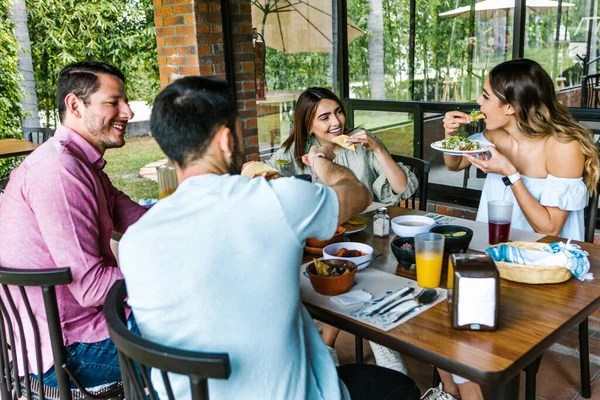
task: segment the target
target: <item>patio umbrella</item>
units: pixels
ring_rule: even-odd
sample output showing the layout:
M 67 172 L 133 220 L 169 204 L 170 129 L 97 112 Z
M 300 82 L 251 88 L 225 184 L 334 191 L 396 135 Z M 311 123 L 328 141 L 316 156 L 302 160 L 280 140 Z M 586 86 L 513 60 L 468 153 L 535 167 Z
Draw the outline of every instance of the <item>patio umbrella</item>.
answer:
M 515 7 L 515 0 L 485 0 L 475 4 L 475 11 L 484 13 L 486 18 L 491 16 L 490 15 L 495 11 L 503 9 L 510 9 Z M 526 4 L 528 9 L 533 10 L 539 13 L 546 13 L 554 11 L 558 6 L 558 2 L 550 0 L 527 0 Z M 464 6 L 439 14 L 439 16 L 456 17 L 468 17 L 470 10 L 470 6 Z M 561 7 L 566 8 L 575 6 L 575 4 L 563 2 Z
M 263 35 L 266 46 L 287 53 L 314 52 L 332 52 L 332 0 L 252 0 L 252 18 L 253 26 Z M 348 19 L 347 23 L 348 29 L 348 43 L 365 33 Z

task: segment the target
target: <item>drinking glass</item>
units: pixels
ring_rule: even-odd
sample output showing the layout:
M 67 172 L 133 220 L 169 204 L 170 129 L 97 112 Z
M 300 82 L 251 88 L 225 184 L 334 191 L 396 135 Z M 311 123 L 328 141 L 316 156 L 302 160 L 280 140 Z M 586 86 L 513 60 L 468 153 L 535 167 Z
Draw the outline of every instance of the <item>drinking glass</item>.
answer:
M 444 236 L 437 233 L 424 233 L 414 236 L 415 250 L 415 257 L 417 280 L 418 285 L 423 288 L 434 288 L 440 285 L 441 274 L 444 246 Z
M 488 220 L 489 242 L 490 245 L 494 245 L 500 243 L 509 241 L 511 218 L 512 220 L 513 203 L 509 201 L 498 200 L 488 202 Z
M 172 164 L 167 162 L 166 164 L 156 167 L 157 171 L 158 189 L 159 195 L 159 199 L 166 197 L 173 193 L 177 189 L 178 183 L 175 169 Z

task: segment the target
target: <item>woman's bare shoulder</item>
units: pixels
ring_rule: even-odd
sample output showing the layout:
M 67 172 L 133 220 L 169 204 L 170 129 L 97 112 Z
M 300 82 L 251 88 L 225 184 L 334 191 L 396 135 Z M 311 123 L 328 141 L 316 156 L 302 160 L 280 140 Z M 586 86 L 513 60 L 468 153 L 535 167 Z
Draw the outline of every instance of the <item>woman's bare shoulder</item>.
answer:
M 501 129 L 491 130 L 485 129 L 483 133 L 486 139 L 493 143 L 497 145 L 507 139 L 508 139 L 509 135 L 506 131 Z
M 582 151 L 580 143 L 576 140 L 565 142 L 551 135 L 545 142 L 545 148 L 547 172 L 555 176 L 570 178 L 574 178 L 581 177 L 584 169 L 585 157 Z

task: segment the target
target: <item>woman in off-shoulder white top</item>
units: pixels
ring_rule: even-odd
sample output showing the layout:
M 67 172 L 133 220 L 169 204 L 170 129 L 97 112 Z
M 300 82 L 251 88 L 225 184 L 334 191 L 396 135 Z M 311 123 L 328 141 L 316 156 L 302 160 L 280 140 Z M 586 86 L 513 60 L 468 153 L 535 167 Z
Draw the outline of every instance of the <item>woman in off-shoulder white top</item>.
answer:
M 525 59 L 517 59 L 502 63 L 491 70 L 483 88 L 483 92 L 477 101 L 485 115 L 486 129 L 475 138 L 488 142 L 487 152 L 476 156 L 470 155 L 458 156 L 443 154 L 447 170 L 458 171 L 473 165 L 487 173 L 476 220 L 487 222 L 487 202 L 491 200 L 509 200 L 514 204 L 511 227 L 571 239 L 584 240 L 584 221 L 583 212 L 590 194 L 595 192 L 599 177 L 598 152 L 590 132 L 573 120 L 567 108 L 558 102 L 552 80 L 537 62 Z M 479 386 L 462 378 L 440 371 L 444 391 L 463 400 L 483 399 Z M 457 133 L 461 125 L 471 123 L 464 112 L 457 111 L 447 112 L 443 121 L 446 139 Z

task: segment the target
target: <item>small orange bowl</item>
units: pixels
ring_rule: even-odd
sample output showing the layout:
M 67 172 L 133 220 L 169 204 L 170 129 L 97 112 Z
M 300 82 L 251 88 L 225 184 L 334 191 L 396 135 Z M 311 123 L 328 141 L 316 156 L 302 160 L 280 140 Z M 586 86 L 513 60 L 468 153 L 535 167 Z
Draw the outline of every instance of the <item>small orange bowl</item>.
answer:
M 352 287 L 356 273 L 356 264 L 350 261 L 335 259 L 321 261 L 331 266 L 345 266 L 350 269 L 350 273 L 337 276 L 321 276 L 317 275 L 314 263 L 313 261 L 305 268 L 312 286 L 317 293 L 328 296 L 334 296 L 348 292 Z
M 343 234 L 347 230 L 341 226 L 338 226 L 334 235 L 334 236 L 329 239 L 325 240 L 321 240 L 313 238 L 308 238 L 305 245 L 309 247 L 322 248 L 332 243 L 342 242 L 343 238 Z

